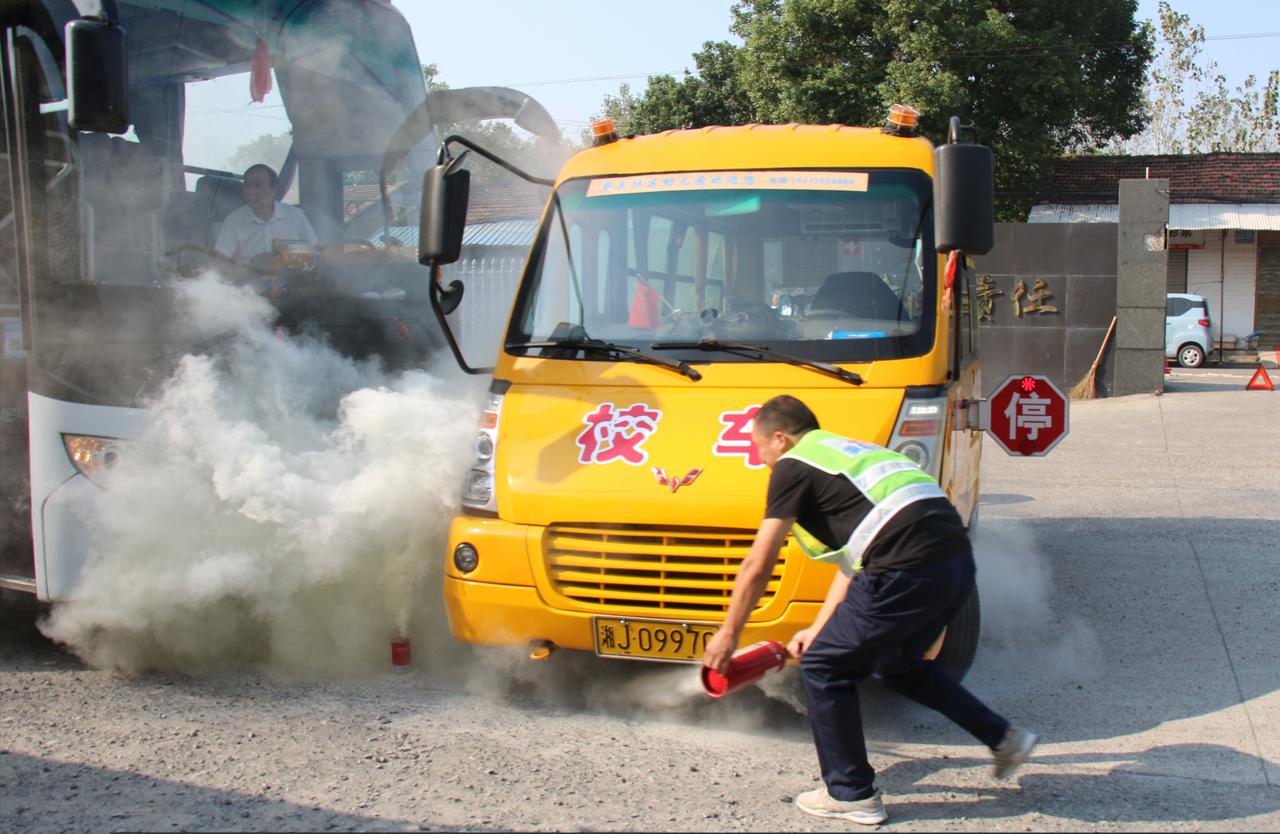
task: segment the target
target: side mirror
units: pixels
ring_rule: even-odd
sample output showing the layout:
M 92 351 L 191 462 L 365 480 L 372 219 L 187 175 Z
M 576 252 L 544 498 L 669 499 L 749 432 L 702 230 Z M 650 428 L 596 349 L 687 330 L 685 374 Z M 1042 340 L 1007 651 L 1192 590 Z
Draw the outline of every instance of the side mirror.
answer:
M 469 194 L 470 171 L 459 168 L 465 154 L 434 166 L 424 174 L 420 218 L 418 259 L 421 264 L 443 265 L 455 262 L 460 258 Z
M 126 34 L 122 27 L 85 19 L 69 21 L 65 27 L 66 67 L 68 98 L 68 125 L 72 130 L 121 134 L 128 130 L 130 122 L 129 115 Z
M 989 147 L 975 144 L 961 144 L 952 142 L 937 147 L 934 152 L 933 200 L 935 215 L 935 245 L 939 254 L 960 250 L 974 254 L 986 254 L 994 245 L 994 157 Z

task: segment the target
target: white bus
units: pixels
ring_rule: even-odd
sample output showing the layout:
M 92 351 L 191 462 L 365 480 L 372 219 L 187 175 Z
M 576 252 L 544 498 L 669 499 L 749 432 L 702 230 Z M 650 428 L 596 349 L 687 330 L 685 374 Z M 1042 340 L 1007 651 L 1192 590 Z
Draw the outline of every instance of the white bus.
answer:
M 194 348 L 172 324 L 173 284 L 209 265 L 224 217 L 244 204 L 241 176 L 249 164 L 266 163 L 279 173 L 277 198 L 304 211 L 320 240 L 317 248 L 290 244 L 250 261 L 237 280 L 259 286 L 280 311 L 280 328 L 323 332 L 335 348 L 360 359 L 377 353 L 391 370 L 421 366 L 444 342 L 428 298 L 426 269 L 417 263 L 416 249 L 386 234 L 394 226 L 416 223 L 422 171 L 436 160 L 431 108 L 409 25 L 391 4 L 382 0 L 11 0 L 0 6 L 0 154 L 0 322 L 3 326 L 0 398 L 0 587 L 32 592 L 45 601 L 65 598 L 74 587 L 94 536 L 81 513 L 104 471 L 119 463 L 146 420 L 141 405 L 168 376 L 178 357 Z M 555 130 L 541 106 L 511 91 L 490 88 L 431 95 L 451 115 L 516 118 Z

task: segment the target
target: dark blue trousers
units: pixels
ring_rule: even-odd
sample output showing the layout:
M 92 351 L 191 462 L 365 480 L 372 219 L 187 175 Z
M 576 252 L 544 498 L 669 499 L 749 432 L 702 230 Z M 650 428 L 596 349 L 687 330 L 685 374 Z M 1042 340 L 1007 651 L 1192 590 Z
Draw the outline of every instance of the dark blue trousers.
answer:
M 845 598 L 799 661 L 822 775 L 831 797 L 845 802 L 873 796 L 875 774 L 867 756 L 856 685 L 870 675 L 894 691 L 945 715 L 992 749 L 999 744 L 1009 724 L 970 694 L 938 664 L 921 658 L 969 596 L 974 585 L 975 569 L 972 554 L 967 552 L 924 567 L 875 575 L 855 574 Z

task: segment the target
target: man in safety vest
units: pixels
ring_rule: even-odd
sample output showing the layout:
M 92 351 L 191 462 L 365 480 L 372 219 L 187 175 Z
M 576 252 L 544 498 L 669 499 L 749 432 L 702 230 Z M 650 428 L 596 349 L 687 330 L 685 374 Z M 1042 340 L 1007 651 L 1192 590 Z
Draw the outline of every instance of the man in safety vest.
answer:
M 1037 738 L 989 710 L 936 663 L 922 658 L 970 595 L 976 578 L 972 550 L 962 520 L 937 483 L 908 458 L 878 446 L 822 431 L 813 412 L 800 400 L 783 394 L 764 403 L 754 419 L 753 441 L 771 472 L 765 518 L 737 575 L 724 624 L 707 646 L 703 664 L 723 673 L 737 647 L 744 624 L 764 592 L 789 529 L 808 556 L 841 566 L 813 625 L 797 633 L 786 648 L 800 664 L 824 787 L 797 796 L 795 803 L 804 813 L 876 825 L 888 819 L 866 751 L 856 686 L 869 675 L 898 692 L 949 717 L 993 750 L 996 779 L 1006 778 L 1028 758 Z

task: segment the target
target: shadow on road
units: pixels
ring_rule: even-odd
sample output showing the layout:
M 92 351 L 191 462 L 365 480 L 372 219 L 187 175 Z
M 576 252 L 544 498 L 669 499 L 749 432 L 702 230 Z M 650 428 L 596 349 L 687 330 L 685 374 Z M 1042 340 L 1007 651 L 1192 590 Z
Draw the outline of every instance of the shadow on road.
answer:
M 0 795 L 0 819 L 10 819 L 9 829 L 28 832 L 205 830 L 228 831 L 321 831 L 337 828 L 366 831 L 404 830 L 405 822 L 341 813 L 284 801 L 265 792 L 256 794 L 210 789 L 108 768 L 64 763 L 45 758 L 6 752 L 0 754 L 0 780 L 5 786 Z
M 1177 758 L 1222 762 L 1227 768 L 1257 766 L 1257 759 L 1225 747 L 1209 744 L 1181 744 L 1155 747 L 1139 754 L 1036 756 L 1027 772 L 1006 783 L 967 789 L 952 802 L 937 802 L 936 794 L 950 784 L 946 777 L 932 778 L 942 770 L 991 766 L 988 758 L 915 759 L 899 762 L 878 774 L 877 782 L 889 797 L 889 808 L 893 822 L 945 820 L 963 816 L 973 820 L 997 820 L 1033 813 L 1085 822 L 1164 823 L 1182 822 L 1191 823 L 1237 820 L 1280 810 L 1280 788 L 1215 781 L 1212 771 L 1195 780 L 1160 775 L 1157 766 L 1162 759 Z M 1053 765 L 1100 765 L 1098 774 L 1052 773 Z M 913 802 L 912 795 L 933 794 L 935 798 Z

